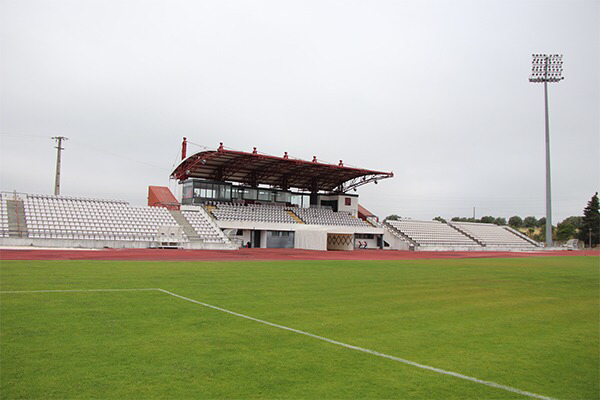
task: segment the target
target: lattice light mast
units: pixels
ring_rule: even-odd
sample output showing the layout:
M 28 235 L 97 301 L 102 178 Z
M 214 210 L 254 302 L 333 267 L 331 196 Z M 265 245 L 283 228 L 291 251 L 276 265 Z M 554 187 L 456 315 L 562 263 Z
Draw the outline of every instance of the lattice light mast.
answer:
M 551 192 L 550 144 L 549 129 L 548 94 L 548 82 L 558 82 L 564 79 L 562 75 L 563 66 L 562 55 L 556 54 L 532 54 L 532 72 L 529 78 L 529 82 L 540 83 L 544 82 L 545 110 L 545 137 L 546 159 L 546 247 L 552 247 L 552 223 Z

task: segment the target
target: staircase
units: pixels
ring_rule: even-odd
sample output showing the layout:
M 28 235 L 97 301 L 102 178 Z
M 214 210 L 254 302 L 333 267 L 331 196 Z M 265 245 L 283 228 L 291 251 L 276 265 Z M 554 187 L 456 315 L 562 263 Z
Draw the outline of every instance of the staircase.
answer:
M 539 247 L 543 247 L 543 244 L 536 241 L 530 238 L 526 235 L 520 232 L 519 231 L 508 226 L 503 226 L 504 229 L 514 234 L 534 246 Z
M 402 240 L 409 244 L 413 249 L 418 247 L 420 245 L 410 237 L 394 227 L 391 224 L 383 222 L 382 227 L 387 230 L 394 236 L 401 239 Z
M 168 210 L 176 221 L 183 229 L 184 234 L 186 235 L 190 242 L 200 242 L 202 241 L 200 237 L 192 226 L 184 216 L 181 211 L 177 210 Z
M 462 234 L 468 237 L 474 241 L 478 244 L 483 247 L 487 246 L 486 245 L 483 241 L 477 238 L 471 234 L 457 226 L 451 223 L 448 223 L 448 225 Z
M 301 219 L 291 210 L 286 210 L 286 211 L 297 223 L 301 224 L 305 224 L 305 222 Z
M 183 232 L 187 237 L 190 243 L 205 243 L 205 238 L 196 232 L 196 231 L 192 225 L 180 210 L 169 210 L 169 211 L 178 224 L 183 228 Z M 213 216 L 204 209 L 200 208 L 197 212 L 202 213 L 208 217 L 209 224 L 219 236 L 222 240 L 222 244 L 227 245 L 232 243 L 230 239 L 225 235 L 214 221 Z
M 23 200 L 17 199 L 19 200 L 6 200 L 8 222 L 9 228 L 8 226 L 9 237 L 14 238 L 27 238 L 28 234 L 26 221 Z
M 216 210 L 216 206 L 210 205 L 205 205 L 204 207 L 206 211 L 211 218 L 214 218 L 214 214 L 213 216 L 212 212 L 215 208 Z
M 366 219 L 364 220 L 362 220 L 370 226 L 373 227 L 378 227 L 377 225 L 370 221 Z

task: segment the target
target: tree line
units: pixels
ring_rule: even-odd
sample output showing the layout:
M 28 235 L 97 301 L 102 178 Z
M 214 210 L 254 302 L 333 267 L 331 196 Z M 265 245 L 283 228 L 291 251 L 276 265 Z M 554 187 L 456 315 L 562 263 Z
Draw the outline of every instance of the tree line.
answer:
M 588 247 L 590 240 L 590 233 L 592 245 L 598 245 L 600 241 L 600 205 L 597 191 L 583 210 L 583 216 L 572 216 L 565 219 L 552 228 L 552 232 L 553 240 L 560 241 L 567 241 L 571 239 L 578 239 L 584 242 Z M 452 217 L 451 222 L 470 222 L 495 224 L 501 226 L 507 225 L 524 233 L 531 238 L 537 241 L 544 242 L 546 239 L 545 235 L 546 217 L 538 219 L 533 216 L 521 217 L 516 215 L 509 218 L 507 222 L 505 217 L 484 216 L 478 219 L 465 217 Z M 398 215 L 392 214 L 385 218 L 385 220 L 397 220 L 402 218 Z M 432 219 L 444 223 L 448 222 L 443 218 L 439 216 Z

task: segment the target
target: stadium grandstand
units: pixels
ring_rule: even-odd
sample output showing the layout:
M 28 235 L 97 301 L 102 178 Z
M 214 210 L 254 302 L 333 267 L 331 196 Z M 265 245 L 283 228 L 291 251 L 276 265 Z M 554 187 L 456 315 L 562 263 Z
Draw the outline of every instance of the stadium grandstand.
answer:
M 541 244 L 532 240 L 519 232 L 509 227 L 486 223 L 461 223 L 456 222 L 446 223 L 438 221 L 421 221 L 406 219 L 384 221 L 384 225 L 387 229 L 384 239 L 386 243 L 391 244 L 392 248 L 426 251 L 510 251 L 518 250 L 528 251 L 540 248 Z
M 459 231 L 470 237 L 484 247 L 493 248 L 502 250 L 507 249 L 523 248 L 529 250 L 540 246 L 540 244 L 519 232 L 507 226 L 497 226 L 493 224 L 483 223 L 457 222 L 451 222 L 450 225 Z
M 0 245 L 81 248 L 142 248 L 165 247 L 197 249 L 236 249 L 240 247 L 271 248 L 294 248 L 320 250 L 386 249 L 409 250 L 532 250 L 541 245 L 510 228 L 487 224 L 402 220 L 380 222 L 376 215 L 360 205 L 356 189 L 360 186 L 393 177 L 393 173 L 345 166 L 341 160 L 338 165 L 321 162 L 315 157 L 310 161 L 289 157 L 287 153 L 280 157 L 259 153 L 255 148 L 251 153 L 226 149 L 222 144 L 215 150 L 205 150 L 186 157 L 187 144 L 185 137 L 182 146 L 182 160 L 170 175 L 180 184 L 177 199 L 168 187 L 148 186 L 148 207 L 134 207 L 126 201 L 4 192 L 0 195 Z
M 321 250 L 352 250 L 356 248 L 384 248 L 384 228 L 371 222 L 359 211 L 358 196 L 355 192 L 359 186 L 393 177 L 393 173 L 345 166 L 341 160 L 337 165 L 319 162 L 315 156 L 312 161 L 291 158 L 285 152 L 282 157 L 260 154 L 255 147 L 251 153 L 229 150 L 221 144 L 217 150 L 205 151 L 186 157 L 185 137 L 182 149 L 182 162 L 176 167 L 171 176 L 181 184 L 180 209 L 186 212 L 205 212 L 233 243 L 247 247 L 276 248 L 297 248 Z

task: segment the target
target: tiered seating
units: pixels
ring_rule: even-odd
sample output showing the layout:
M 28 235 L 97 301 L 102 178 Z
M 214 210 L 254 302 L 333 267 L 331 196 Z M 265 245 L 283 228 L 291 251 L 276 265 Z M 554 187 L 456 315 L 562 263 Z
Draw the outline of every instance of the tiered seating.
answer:
M 364 226 L 368 227 L 371 225 L 360 219 L 356 218 L 345 212 L 334 212 L 330 209 L 324 208 L 308 208 L 292 207 L 276 205 L 269 205 L 225 203 L 214 203 L 211 207 L 213 216 L 219 220 L 249 221 L 279 223 L 299 223 L 289 212 L 291 212 L 307 224 L 322 225 L 355 226 Z
M 209 243 L 226 243 L 227 241 L 224 236 L 224 234 L 211 223 L 208 216 L 203 212 L 189 211 L 182 211 L 183 215 L 192 226 L 202 241 Z
M 0 195 L 0 237 L 9 237 L 8 215 L 7 211 L 6 200 L 4 196 Z
M 448 225 L 438 221 L 395 220 L 389 220 L 385 222 L 406 236 L 411 240 L 420 246 L 477 246 L 478 244 L 470 238 Z
M 289 214 L 284 206 L 270 205 L 262 205 L 252 204 L 248 205 L 229 203 L 216 203 L 216 208 L 212 209 L 212 213 L 216 219 L 223 220 L 250 221 L 280 223 L 297 223 L 297 221 Z
M 352 215 L 346 212 L 334 212 L 333 210 L 325 208 L 294 208 L 293 210 L 306 224 L 325 225 L 350 226 L 363 226 L 367 227 L 371 225 L 360 219 L 352 216 Z
M 109 240 L 138 241 L 154 241 L 158 232 L 158 228 L 162 226 L 179 226 L 166 209 L 156 207 L 131 207 L 126 201 L 39 195 L 28 195 L 24 202 L 25 211 L 30 238 Z
M 487 246 L 528 247 L 536 246 L 533 243 L 511 232 L 503 227 L 492 224 L 482 223 L 452 222 L 451 224 L 469 235 L 470 235 L 480 242 Z

